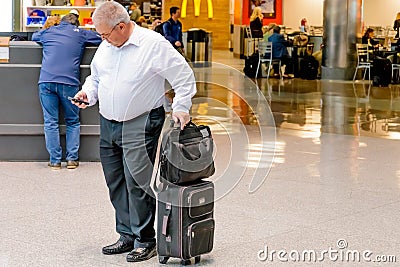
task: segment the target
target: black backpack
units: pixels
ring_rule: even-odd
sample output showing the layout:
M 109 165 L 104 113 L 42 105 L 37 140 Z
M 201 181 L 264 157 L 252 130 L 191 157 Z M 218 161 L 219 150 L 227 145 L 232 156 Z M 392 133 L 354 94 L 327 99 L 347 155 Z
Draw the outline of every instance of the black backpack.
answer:
M 169 20 L 165 21 L 158 25 L 154 28 L 154 31 L 157 32 L 163 36 L 165 36 L 164 33 L 163 27 L 165 23 L 168 23 L 166 22 L 171 23 L 168 21 Z

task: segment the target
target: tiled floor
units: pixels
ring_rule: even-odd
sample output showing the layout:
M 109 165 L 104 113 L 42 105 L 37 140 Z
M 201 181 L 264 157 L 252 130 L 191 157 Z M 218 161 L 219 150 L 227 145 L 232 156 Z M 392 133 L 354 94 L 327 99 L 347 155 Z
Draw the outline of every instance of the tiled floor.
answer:
M 400 127 L 399 123 L 400 99 L 399 86 L 377 87 L 340 81 L 259 79 L 256 85 L 239 72 L 243 67 L 243 60 L 235 58 L 228 52 L 213 51 L 214 67 L 196 71 L 199 93 L 194 102 L 192 114 L 195 120 L 209 124 L 213 130 L 216 146 L 217 173 L 213 178 L 216 184 L 216 228 L 214 250 L 203 257 L 199 266 L 381 266 L 400 266 L 400 234 L 398 228 L 400 217 L 400 162 L 397 158 L 400 153 Z M 113 212 L 100 164 L 96 162 L 83 162 L 77 170 L 50 171 L 44 162 L 0 162 L 0 176 L 2 183 L 0 198 L 0 266 L 160 266 L 156 257 L 144 263 L 126 263 L 126 255 L 106 256 L 101 254 L 101 247 L 117 239 Z M 179 260 L 170 260 L 169 266 L 179 266 Z M 360 254 L 360 261 L 355 260 Z

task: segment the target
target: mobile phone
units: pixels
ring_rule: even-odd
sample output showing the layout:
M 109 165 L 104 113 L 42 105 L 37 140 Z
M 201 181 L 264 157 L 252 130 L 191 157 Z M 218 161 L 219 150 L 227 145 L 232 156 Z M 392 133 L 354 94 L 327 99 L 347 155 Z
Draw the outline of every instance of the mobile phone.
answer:
M 77 99 L 72 97 L 68 97 L 68 100 L 82 104 L 89 105 L 89 102 L 87 102 L 83 100 Z

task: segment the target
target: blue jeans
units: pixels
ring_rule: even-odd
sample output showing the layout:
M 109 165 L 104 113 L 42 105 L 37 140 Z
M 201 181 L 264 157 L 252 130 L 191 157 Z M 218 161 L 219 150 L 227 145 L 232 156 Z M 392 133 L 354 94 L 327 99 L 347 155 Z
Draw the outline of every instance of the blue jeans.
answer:
M 79 86 L 74 86 L 56 83 L 39 83 L 39 90 L 40 100 L 43 112 L 44 120 L 44 127 L 46 147 L 50 155 L 50 163 L 57 163 L 61 162 L 62 154 L 62 149 L 60 145 L 59 120 L 59 107 L 61 106 L 63 110 L 66 127 L 66 160 L 78 160 L 78 153 L 80 142 L 80 131 L 79 108 L 71 103 L 68 99 L 69 96 L 73 97 L 79 91 Z

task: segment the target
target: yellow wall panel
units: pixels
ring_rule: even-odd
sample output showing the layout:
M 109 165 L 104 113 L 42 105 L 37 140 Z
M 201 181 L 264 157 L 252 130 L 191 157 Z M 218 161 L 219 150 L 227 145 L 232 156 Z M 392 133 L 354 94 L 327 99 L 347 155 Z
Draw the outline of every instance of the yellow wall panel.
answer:
M 181 18 L 180 20 L 183 25 L 183 32 L 191 28 L 201 28 L 212 32 L 212 49 L 228 49 L 229 47 L 230 29 L 229 0 L 212 0 L 213 12 L 213 18 L 208 18 L 208 9 L 207 0 L 201 0 L 199 16 L 195 16 L 194 2 L 200 0 L 187 0 L 187 7 L 186 18 Z M 170 7 L 175 6 L 182 8 L 182 4 L 183 0 L 164 0 L 163 5 L 164 9 L 163 20 L 170 18 L 169 9 Z

